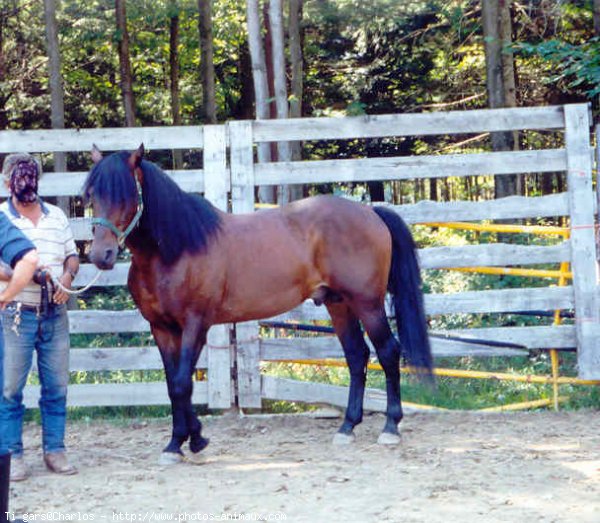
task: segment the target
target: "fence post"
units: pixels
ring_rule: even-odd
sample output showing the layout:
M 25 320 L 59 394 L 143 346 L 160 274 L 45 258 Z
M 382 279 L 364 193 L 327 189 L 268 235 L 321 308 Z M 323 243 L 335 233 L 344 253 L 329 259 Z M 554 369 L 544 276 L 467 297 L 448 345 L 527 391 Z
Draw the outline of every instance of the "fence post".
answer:
M 565 144 L 567 155 L 567 165 L 568 195 L 570 207 L 570 238 L 572 253 L 573 285 L 575 300 L 575 310 L 579 376 L 584 379 L 600 379 L 600 338 L 597 334 L 600 321 L 596 256 L 594 206 L 594 193 L 592 187 L 592 161 L 589 136 L 590 130 L 589 112 L 586 104 L 564 105 L 565 123 Z
M 230 149 L 231 153 L 231 172 L 232 212 L 237 213 L 254 213 L 255 195 L 252 121 L 229 122 Z M 259 341 L 259 328 L 258 323 L 253 321 L 235 325 L 236 337 L 238 404 L 240 408 L 261 408 L 261 403 L 260 348 Z
M 231 348 L 230 325 L 215 325 L 208 331 L 207 346 L 208 374 L 208 407 L 225 409 L 231 407 L 232 402 L 231 365 Z M 224 125 L 207 125 L 203 127 L 204 139 L 204 188 L 205 196 L 217 207 L 227 213 L 228 207 L 228 173 L 226 161 L 226 129 Z

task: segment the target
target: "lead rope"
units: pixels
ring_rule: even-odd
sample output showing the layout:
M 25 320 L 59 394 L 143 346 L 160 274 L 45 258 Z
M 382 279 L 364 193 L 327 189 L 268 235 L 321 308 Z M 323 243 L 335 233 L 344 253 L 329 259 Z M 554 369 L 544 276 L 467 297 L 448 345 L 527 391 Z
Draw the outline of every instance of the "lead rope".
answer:
M 83 293 L 94 285 L 100 276 L 102 271 L 98 269 L 95 275 L 87 285 L 77 290 L 68 289 L 61 283 L 57 277 L 52 274 L 51 270 L 48 270 L 53 284 L 69 295 L 77 295 Z M 17 301 L 15 314 L 11 328 L 15 335 L 20 336 L 19 328 L 21 321 L 21 313 L 22 303 Z
M 103 271 L 98 269 L 95 275 L 89 283 L 85 286 L 76 290 L 66 288 L 59 280 L 59 279 L 50 272 L 51 277 L 53 282 L 58 287 L 64 292 L 70 295 L 77 295 L 82 293 L 86 291 L 93 286 L 94 286 Z

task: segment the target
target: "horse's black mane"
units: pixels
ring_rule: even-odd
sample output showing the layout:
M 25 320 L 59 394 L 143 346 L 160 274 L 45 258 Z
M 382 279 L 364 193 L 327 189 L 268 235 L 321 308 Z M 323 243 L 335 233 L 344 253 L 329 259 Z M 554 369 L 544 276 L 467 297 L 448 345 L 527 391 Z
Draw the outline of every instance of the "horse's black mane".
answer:
M 172 264 L 185 252 L 195 253 L 204 251 L 212 237 L 216 235 L 220 227 L 220 218 L 216 210 L 209 201 L 200 196 L 186 193 L 156 165 L 144 159 L 141 163 L 141 169 L 143 174 L 142 191 L 144 210 L 139 226 L 142 231 L 150 236 L 150 240 L 154 242 L 164 263 Z M 89 200 L 92 196 L 101 202 L 109 209 L 124 205 L 136 205 L 138 197 L 135 182 L 128 164 L 130 152 L 122 151 L 108 156 L 94 166 L 85 183 L 83 190 L 85 198 Z

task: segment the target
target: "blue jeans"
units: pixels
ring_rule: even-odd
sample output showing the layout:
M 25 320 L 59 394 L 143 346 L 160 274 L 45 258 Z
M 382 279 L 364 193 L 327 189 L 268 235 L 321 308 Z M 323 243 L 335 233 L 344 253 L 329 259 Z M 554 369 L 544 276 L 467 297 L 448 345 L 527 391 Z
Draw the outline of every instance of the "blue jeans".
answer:
M 2 400 L 3 380 L 3 366 L 4 344 L 2 326 L 0 318 L 0 404 Z M 2 436 L 4 429 L 3 425 L 0 425 L 0 455 L 9 452 L 7 447 Z
M 2 361 L 3 381 L 3 392 L 0 404 L 0 448 L 8 448 L 15 457 L 23 454 L 22 434 L 23 418 L 25 408 L 23 404 L 23 391 L 32 363 L 33 351 L 37 353 L 38 372 L 41 385 L 41 394 L 39 402 L 42 422 L 43 448 L 45 453 L 64 451 L 64 440 L 66 420 L 66 397 L 69 374 L 69 352 L 70 344 L 67 311 L 64 305 L 56 305 L 48 315 L 41 317 L 37 316 L 35 312 L 22 310 L 18 315 L 15 307 L 9 306 L 0 314 L 4 339 L 4 352 Z

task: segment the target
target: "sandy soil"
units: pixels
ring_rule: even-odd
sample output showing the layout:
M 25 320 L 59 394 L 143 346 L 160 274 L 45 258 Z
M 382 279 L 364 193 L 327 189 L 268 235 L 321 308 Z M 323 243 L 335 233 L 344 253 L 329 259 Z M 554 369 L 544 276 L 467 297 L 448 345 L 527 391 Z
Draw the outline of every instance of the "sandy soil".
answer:
M 205 419 L 205 432 L 212 444 L 201 454 L 173 467 L 158 466 L 157 458 L 170 433 L 169 420 L 122 423 L 70 423 L 68 442 L 73 462 L 81 469 L 78 476 L 60 477 L 48 473 L 41 463 L 38 425 L 28 425 L 25 431 L 26 459 L 34 474 L 25 482 L 11 485 L 10 507 L 17 517 L 30 514 L 39 519 L 114 521 L 160 521 L 257 520 L 259 514 L 269 521 L 320 521 L 485 522 L 600 522 L 600 411 L 569 413 L 517 413 L 505 414 L 447 413 L 408 414 L 402 424 L 402 444 L 395 448 L 384 448 L 375 443 L 384 418 L 380 415 L 368 416 L 358 429 L 356 442 L 350 447 L 332 447 L 331 438 L 340 420 L 289 416 L 263 418 L 229 416 Z

